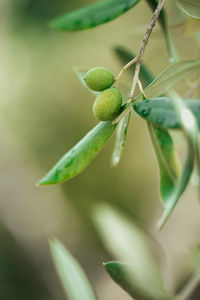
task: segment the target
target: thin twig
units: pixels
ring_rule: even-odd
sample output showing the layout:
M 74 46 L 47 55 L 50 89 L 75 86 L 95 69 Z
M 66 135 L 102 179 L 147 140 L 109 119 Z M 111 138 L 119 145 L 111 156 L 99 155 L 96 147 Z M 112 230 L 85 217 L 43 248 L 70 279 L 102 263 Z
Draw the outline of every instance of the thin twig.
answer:
M 190 298 L 195 289 L 198 285 L 200 281 L 200 271 L 198 270 L 197 270 L 190 279 L 187 283 L 183 289 L 178 295 L 178 299 L 183 300 L 191 299 Z
M 138 55 L 132 60 L 123 67 L 118 75 L 115 80 L 115 86 L 116 86 L 118 81 L 122 75 L 129 67 L 135 63 L 136 63 L 135 71 L 130 92 L 129 99 L 126 103 L 131 103 L 133 100 L 134 95 L 137 84 L 141 92 L 142 90 L 143 92 L 143 88 L 141 83 L 139 79 L 139 75 L 140 69 L 142 62 L 143 56 L 150 36 L 155 25 L 161 10 L 164 4 L 165 0 L 160 0 L 154 12 L 143 39 L 142 42 Z M 116 123 L 122 118 L 120 114 L 120 116 L 118 116 L 116 120 L 113 121 L 113 123 Z M 124 116 L 125 114 L 125 110 L 122 114 Z
M 156 9 L 147 28 L 147 30 L 142 41 L 142 43 L 139 52 L 137 56 L 137 60 L 136 65 L 135 72 L 132 85 L 131 92 L 129 96 L 129 102 L 131 102 L 133 98 L 136 86 L 138 84 L 140 68 L 141 66 L 144 53 L 146 47 L 148 43 L 149 38 L 155 25 L 161 10 L 164 4 L 165 0 L 160 0 Z

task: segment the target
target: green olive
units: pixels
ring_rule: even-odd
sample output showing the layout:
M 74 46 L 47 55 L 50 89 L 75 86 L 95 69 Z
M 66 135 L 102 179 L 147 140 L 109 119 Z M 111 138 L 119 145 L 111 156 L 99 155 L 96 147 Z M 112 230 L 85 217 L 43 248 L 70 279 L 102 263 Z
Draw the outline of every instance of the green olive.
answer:
M 93 90 L 96 91 L 102 91 L 112 86 L 114 82 L 114 77 L 112 73 L 105 68 L 101 67 L 95 67 L 97 68 L 93 68 L 88 71 L 85 76 L 85 81 L 88 87 Z
M 109 88 L 104 91 L 98 95 L 94 103 L 93 108 L 93 112 L 95 116 L 98 120 L 105 121 L 112 120 L 118 116 L 122 103 L 122 96 L 120 91 L 116 88 Z

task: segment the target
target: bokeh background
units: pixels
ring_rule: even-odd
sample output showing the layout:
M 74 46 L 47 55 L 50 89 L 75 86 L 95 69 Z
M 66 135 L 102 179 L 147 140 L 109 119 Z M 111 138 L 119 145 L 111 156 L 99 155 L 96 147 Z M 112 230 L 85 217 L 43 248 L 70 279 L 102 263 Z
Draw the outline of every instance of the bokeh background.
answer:
M 159 258 L 167 286 L 173 289 L 175 285 L 187 276 L 189 269 L 185 258 L 191 246 L 199 242 L 200 230 L 200 209 L 195 188 L 191 186 L 185 193 L 165 228 L 160 233 L 155 230 L 156 221 L 162 211 L 162 205 L 159 199 L 158 186 L 158 171 L 155 158 L 145 122 L 135 115 L 131 119 L 122 160 L 116 169 L 110 168 L 110 159 L 114 141 L 114 136 L 87 169 L 82 174 L 67 182 L 57 186 L 37 187 L 36 183 L 68 149 L 72 146 L 97 123 L 92 114 L 93 97 L 80 83 L 73 70 L 74 65 L 87 67 L 104 66 L 117 75 L 121 66 L 113 50 L 114 46 L 121 45 L 137 54 L 147 24 L 151 16 L 151 12 L 145 0 L 120 18 L 94 29 L 72 33 L 64 33 L 56 32 L 48 28 L 48 21 L 55 16 L 94 1 L 66 0 L 1 0 L 0 5 L 0 122 L 0 167 L 0 299 L 8 300 L 41 299 L 63 300 L 65 297 L 55 271 L 49 251 L 48 239 L 54 236 L 60 239 L 79 261 L 86 272 L 100 299 L 108 300 L 131 299 L 111 281 L 103 269 L 102 262 L 113 258 L 105 250 L 91 221 L 91 207 L 97 203 L 103 201 L 119 208 L 153 234 L 163 247 L 166 257 L 162 254 Z M 184 19 L 172 1 L 167 1 L 166 6 L 173 40 L 182 59 L 198 59 L 200 46 L 200 22 L 190 19 Z M 168 65 L 168 57 L 164 40 L 157 24 L 146 51 L 144 60 L 155 76 Z M 184 95 L 191 86 L 192 81 L 186 80 L 178 86 L 180 92 Z M 183 157 L 184 142 L 179 134 L 175 133 L 178 150 Z M 126 74 L 123 79 L 130 83 L 130 79 Z

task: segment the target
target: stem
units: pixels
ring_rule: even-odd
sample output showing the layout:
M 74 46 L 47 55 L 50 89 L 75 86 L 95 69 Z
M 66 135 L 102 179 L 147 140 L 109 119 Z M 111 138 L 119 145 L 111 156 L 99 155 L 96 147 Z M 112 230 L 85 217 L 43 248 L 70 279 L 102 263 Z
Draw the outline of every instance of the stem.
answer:
M 164 4 L 165 0 L 160 0 L 155 11 L 154 12 L 150 22 L 147 28 L 147 30 L 142 41 L 142 43 L 139 52 L 137 56 L 136 67 L 132 85 L 131 92 L 129 96 L 129 101 L 127 102 L 131 102 L 133 98 L 136 86 L 138 84 L 140 68 L 141 66 L 144 53 L 146 47 L 150 36 L 155 25 L 161 10 Z
M 199 283 L 200 281 L 200 270 L 197 270 L 190 279 L 189 281 L 183 289 L 178 295 L 178 299 L 182 300 L 186 300 L 190 299 L 190 297 Z
M 137 84 L 142 94 L 143 94 L 143 88 L 141 83 L 139 79 L 139 75 L 140 69 L 142 62 L 143 56 L 150 36 L 155 25 L 161 10 L 164 4 L 165 0 L 160 0 L 154 12 L 143 39 L 142 42 L 138 55 L 132 60 L 123 67 L 117 77 L 116 77 L 114 86 L 116 87 L 117 86 L 117 82 L 125 71 L 132 65 L 136 62 L 136 66 L 129 97 L 129 100 L 126 102 L 128 103 L 132 102 L 135 91 Z M 118 116 L 116 120 L 113 121 L 113 123 L 117 123 L 126 113 L 126 109 L 122 114 Z M 130 107 L 129 110 L 127 108 L 127 112 L 130 111 Z

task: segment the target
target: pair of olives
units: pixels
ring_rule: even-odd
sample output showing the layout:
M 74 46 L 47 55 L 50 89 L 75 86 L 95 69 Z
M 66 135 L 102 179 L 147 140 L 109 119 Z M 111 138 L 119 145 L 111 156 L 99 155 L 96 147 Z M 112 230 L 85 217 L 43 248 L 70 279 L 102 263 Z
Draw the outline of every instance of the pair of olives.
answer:
M 114 82 L 114 77 L 112 73 L 105 68 L 99 67 L 98 67 L 90 69 L 86 74 L 85 77 L 85 81 L 88 87 L 93 90 L 96 91 L 101 92 L 97 97 L 95 100 L 93 107 L 93 112 L 95 116 L 98 120 L 105 121 L 112 120 L 118 116 L 122 103 L 122 96 L 120 91 L 116 88 L 112 88 L 112 86 Z

